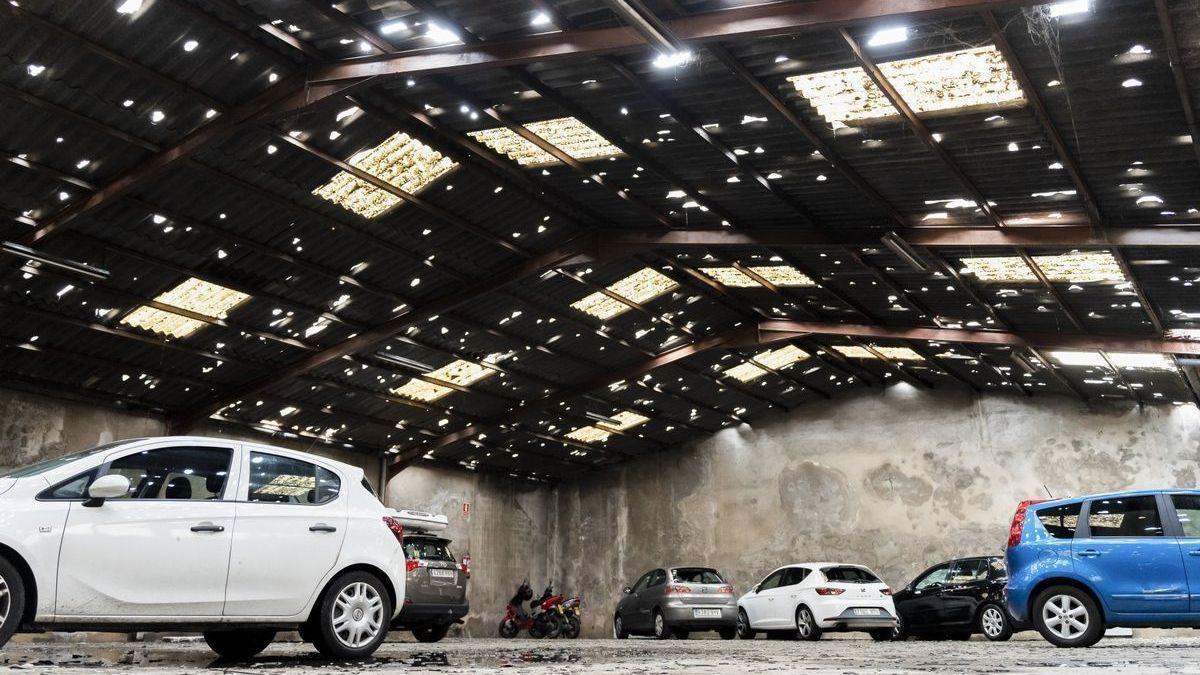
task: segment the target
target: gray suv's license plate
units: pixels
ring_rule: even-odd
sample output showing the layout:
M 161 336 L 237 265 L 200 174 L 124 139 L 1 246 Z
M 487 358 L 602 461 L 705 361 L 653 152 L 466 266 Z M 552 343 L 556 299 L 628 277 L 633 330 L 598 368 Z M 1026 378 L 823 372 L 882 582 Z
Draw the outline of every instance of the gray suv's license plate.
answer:
M 429 570 L 431 578 L 437 578 L 456 579 L 456 572 L 453 570 L 432 568 Z

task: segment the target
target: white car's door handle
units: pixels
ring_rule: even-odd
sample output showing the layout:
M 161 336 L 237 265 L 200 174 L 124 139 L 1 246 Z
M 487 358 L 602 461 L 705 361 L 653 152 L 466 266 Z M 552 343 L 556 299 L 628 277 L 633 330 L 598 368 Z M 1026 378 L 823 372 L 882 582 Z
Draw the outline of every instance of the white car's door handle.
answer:
M 193 532 L 222 532 L 225 530 L 224 526 L 216 525 L 210 522 L 203 522 L 189 528 Z
M 328 525 L 324 523 L 317 523 L 319 524 L 312 525 L 309 529 L 309 531 L 314 532 L 326 532 L 330 533 L 338 531 L 336 527 Z

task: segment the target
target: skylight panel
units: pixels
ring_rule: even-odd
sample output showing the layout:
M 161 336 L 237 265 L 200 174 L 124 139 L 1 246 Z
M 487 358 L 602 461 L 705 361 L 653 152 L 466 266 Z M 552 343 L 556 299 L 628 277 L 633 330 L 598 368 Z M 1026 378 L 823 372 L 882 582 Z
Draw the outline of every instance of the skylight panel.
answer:
M 778 287 L 810 287 L 816 285 L 810 278 L 791 266 L 783 265 L 773 265 L 771 266 L 752 266 L 748 269 Z M 746 288 L 763 287 L 754 278 L 731 266 L 700 268 L 701 272 L 725 286 L 733 288 Z
M 1109 282 L 1123 282 L 1127 280 L 1118 262 L 1109 251 L 1036 256 L 1034 261 L 1050 281 L 1068 283 Z M 964 273 L 972 274 L 981 282 L 1039 282 L 1038 277 L 1022 258 L 1015 256 L 967 258 L 962 260 Z
M 248 299 L 249 295 L 195 278 L 189 278 L 172 289 L 157 296 L 155 301 L 215 319 L 225 319 L 228 312 Z M 144 305 L 138 307 L 121 319 L 123 324 L 174 338 L 185 338 L 205 326 L 205 322 Z
M 754 356 L 752 360 L 725 370 L 725 374 L 744 382 L 748 382 L 768 373 L 760 364 L 777 371 L 792 365 L 800 361 L 807 359 L 809 355 L 804 351 L 791 344 L 781 348 L 762 352 Z
M 484 364 L 460 359 L 426 374 L 429 378 L 465 387 L 487 378 L 496 373 L 495 369 Z M 417 378 L 412 378 L 403 385 L 391 390 L 394 395 L 425 402 L 431 402 L 441 398 L 455 390 L 452 388 Z
M 1025 98 L 1003 56 L 993 45 L 881 63 L 878 68 L 917 114 L 987 108 L 1024 106 Z M 899 116 L 898 112 L 862 68 L 854 68 L 799 75 L 788 78 L 800 94 L 834 127 L 854 123 Z
M 564 117 L 523 124 L 527 129 L 564 152 L 576 160 L 583 161 L 622 155 L 622 151 L 574 117 Z M 539 166 L 560 163 L 555 157 L 506 127 L 469 132 L 469 136 L 483 143 L 496 152 L 505 155 L 522 166 Z
M 626 410 L 610 417 L 613 423 L 603 422 L 578 428 L 565 435 L 568 438 L 585 443 L 594 443 L 606 441 L 614 431 L 625 431 L 649 421 L 650 418 L 628 410 Z
M 440 177 L 457 167 L 456 163 L 433 148 L 401 132 L 390 137 L 377 146 L 357 153 L 349 159 L 348 163 L 411 194 L 417 194 Z M 339 172 L 325 184 L 313 190 L 313 194 L 367 218 L 377 218 L 399 205 L 403 200 L 346 172 Z
M 924 361 L 924 357 L 907 347 L 894 347 L 872 346 L 872 349 L 890 360 L 905 361 Z M 873 359 L 879 358 L 872 351 L 860 346 L 853 345 L 851 346 L 834 346 L 833 348 L 843 355 L 850 358 Z
M 1107 356 L 1113 367 L 1131 369 L 1154 370 L 1174 370 L 1174 364 L 1167 355 L 1155 353 L 1123 352 L 1108 352 Z M 1050 357 L 1062 365 L 1071 366 L 1109 368 L 1108 363 L 1099 351 L 1091 351 L 1060 350 L 1049 352 Z
M 1200 329 L 1169 329 L 1166 334 L 1167 339 L 1173 340 L 1194 341 L 1200 341 Z
M 650 268 L 645 268 L 608 286 L 606 289 L 637 304 L 643 304 L 679 286 L 673 280 Z M 597 291 L 571 304 L 573 308 L 603 320 L 619 315 L 630 309 L 628 305 Z

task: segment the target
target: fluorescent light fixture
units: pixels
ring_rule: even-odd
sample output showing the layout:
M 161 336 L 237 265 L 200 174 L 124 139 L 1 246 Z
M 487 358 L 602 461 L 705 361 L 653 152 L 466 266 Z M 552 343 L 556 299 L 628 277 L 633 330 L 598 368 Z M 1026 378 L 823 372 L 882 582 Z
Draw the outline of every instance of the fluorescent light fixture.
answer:
M 83 263 L 44 253 L 18 243 L 8 241 L 0 242 L 0 251 L 16 256 L 30 259 L 57 268 L 99 280 L 106 280 L 111 275 L 109 271 Z
M 1090 0 L 1067 0 L 1049 4 L 1049 15 L 1054 18 L 1090 12 Z
M 660 296 L 677 287 L 677 283 L 668 277 L 650 268 L 643 269 L 607 286 L 607 290 L 636 304 L 642 304 Z M 571 304 L 573 308 L 602 320 L 606 320 L 632 309 L 628 305 L 597 291 Z
M 408 30 L 409 26 L 405 21 L 399 20 L 401 21 L 392 21 L 381 25 L 379 30 L 382 35 L 389 35 L 401 31 Z
M 879 30 L 872 34 L 867 43 L 868 46 L 881 46 L 899 43 L 907 41 L 909 36 L 909 29 L 905 26 L 892 27 Z
M 692 58 L 692 52 L 688 50 L 679 50 L 674 52 L 658 54 L 653 61 L 653 65 L 657 68 L 662 69 L 666 69 L 681 66 L 687 64 Z
M 155 297 L 157 302 L 215 319 L 224 319 L 232 309 L 249 299 L 250 295 L 192 277 L 186 280 L 170 290 Z M 206 325 L 203 321 L 144 305 L 138 307 L 121 319 L 120 323 L 174 338 L 185 338 Z
M 459 165 L 431 147 L 399 131 L 378 145 L 353 155 L 347 163 L 411 194 L 416 194 Z M 313 190 L 313 194 L 367 218 L 377 218 L 401 204 L 402 199 L 344 171 L 335 175 L 326 183 Z

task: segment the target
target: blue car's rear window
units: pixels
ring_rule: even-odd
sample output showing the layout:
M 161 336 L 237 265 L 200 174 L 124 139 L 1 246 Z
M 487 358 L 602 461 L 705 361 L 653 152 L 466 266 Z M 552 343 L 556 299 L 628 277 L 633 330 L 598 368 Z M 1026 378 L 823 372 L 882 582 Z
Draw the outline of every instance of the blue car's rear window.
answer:
M 1076 529 L 1081 508 L 1081 503 L 1076 503 L 1059 505 L 1043 508 L 1036 511 L 1037 517 L 1046 531 L 1054 538 L 1067 539 L 1073 538 Z

